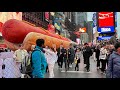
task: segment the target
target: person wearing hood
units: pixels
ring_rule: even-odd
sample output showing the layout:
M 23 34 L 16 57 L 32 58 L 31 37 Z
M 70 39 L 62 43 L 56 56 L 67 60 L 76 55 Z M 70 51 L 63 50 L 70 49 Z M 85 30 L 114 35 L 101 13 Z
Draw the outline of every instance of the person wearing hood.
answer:
M 120 78 L 120 42 L 117 42 L 115 45 L 115 51 L 113 51 L 113 52 L 110 56 L 108 62 L 108 67 L 106 71 L 106 78 Z

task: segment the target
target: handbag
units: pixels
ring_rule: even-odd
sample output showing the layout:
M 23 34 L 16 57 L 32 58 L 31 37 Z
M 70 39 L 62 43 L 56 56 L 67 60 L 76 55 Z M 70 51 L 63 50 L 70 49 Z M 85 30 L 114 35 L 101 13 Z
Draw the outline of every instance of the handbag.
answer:
M 75 58 L 74 63 L 77 64 L 77 60 L 79 60 Z

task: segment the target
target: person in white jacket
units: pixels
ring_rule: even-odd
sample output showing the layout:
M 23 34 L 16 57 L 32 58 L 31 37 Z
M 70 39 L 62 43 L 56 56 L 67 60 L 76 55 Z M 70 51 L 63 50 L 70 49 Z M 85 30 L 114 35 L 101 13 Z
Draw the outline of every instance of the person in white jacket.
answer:
M 102 64 L 102 67 L 101 70 L 103 74 L 105 72 L 106 64 L 107 52 L 108 54 L 106 47 L 107 46 L 102 46 L 102 48 L 100 50 L 100 60 Z
M 56 48 L 45 49 L 44 47 L 45 55 L 47 60 L 49 73 L 49 78 L 54 78 L 54 67 L 56 61 L 57 63 L 57 57 L 58 59 Z

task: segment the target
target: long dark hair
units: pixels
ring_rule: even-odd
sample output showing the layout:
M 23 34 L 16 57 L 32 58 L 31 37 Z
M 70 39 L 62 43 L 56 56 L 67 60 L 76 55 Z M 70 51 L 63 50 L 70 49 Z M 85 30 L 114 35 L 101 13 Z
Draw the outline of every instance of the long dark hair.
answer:
M 55 52 L 57 51 L 53 48 L 49 48 L 51 49 Z

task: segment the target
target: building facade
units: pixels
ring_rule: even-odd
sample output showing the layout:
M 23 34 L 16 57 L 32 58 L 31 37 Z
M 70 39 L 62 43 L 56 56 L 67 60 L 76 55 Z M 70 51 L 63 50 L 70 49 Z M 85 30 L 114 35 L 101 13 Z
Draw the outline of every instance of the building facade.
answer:
M 76 23 L 76 25 L 81 25 L 79 26 L 83 27 L 85 26 L 85 22 L 87 22 L 87 12 L 74 12 L 74 19 L 75 17 L 74 23 Z
M 47 29 L 47 27 L 49 23 L 50 22 L 46 21 L 45 16 L 45 12 L 23 12 L 22 16 L 22 20 L 25 21 L 29 22 L 33 24 L 38 27 L 42 27 L 46 29 Z
M 93 42 L 93 37 L 94 39 L 93 32 L 93 21 L 88 21 L 87 24 L 87 32 L 89 40 L 88 38 L 89 43 L 90 42 Z

